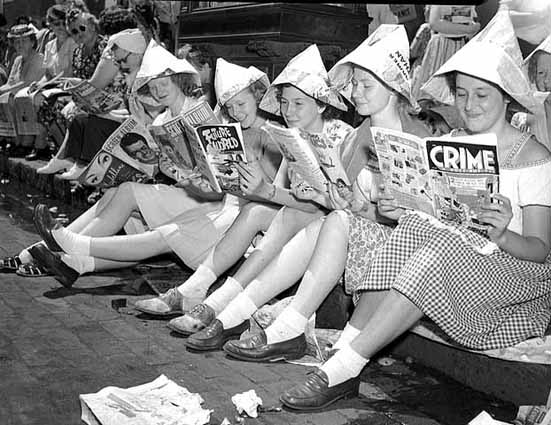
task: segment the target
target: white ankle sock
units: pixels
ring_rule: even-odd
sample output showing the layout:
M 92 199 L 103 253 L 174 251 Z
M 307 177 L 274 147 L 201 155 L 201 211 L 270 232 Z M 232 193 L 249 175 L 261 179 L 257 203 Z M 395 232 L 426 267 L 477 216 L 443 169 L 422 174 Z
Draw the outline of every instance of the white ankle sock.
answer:
M 242 292 L 237 295 L 217 317 L 217 319 L 221 321 L 224 329 L 228 329 L 238 325 L 249 319 L 258 308 L 247 295 L 246 293 Z
M 298 336 L 304 332 L 308 322 L 308 318 L 307 318 L 290 306 L 284 309 L 271 325 L 265 329 L 268 344 L 278 343 L 279 342 L 289 340 Z
M 337 385 L 359 375 L 369 360 L 361 356 L 348 345 L 342 348 L 338 351 L 320 367 L 328 376 L 329 387 Z
M 34 259 L 33 258 L 29 251 L 27 249 L 23 249 L 18 255 L 18 256 L 23 264 L 25 264 L 32 263 Z
M 333 345 L 333 349 L 340 349 L 349 344 L 356 336 L 360 334 L 361 330 L 357 329 L 348 322 L 347 323 L 340 336 L 338 340 Z
M 212 293 L 204 302 L 206 304 L 212 308 L 218 314 L 223 311 L 236 296 L 241 293 L 244 289 L 240 283 L 232 277 L 228 277 L 222 286 Z
M 87 273 L 93 272 L 95 269 L 95 262 L 94 257 L 88 256 L 75 255 L 61 254 L 61 260 L 70 267 L 77 271 L 80 275 Z
M 59 228 L 51 231 L 53 237 L 63 250 L 67 254 L 90 256 L 90 249 L 91 237 L 82 235 L 72 232 L 64 227 Z
M 208 290 L 213 283 L 217 280 L 216 274 L 209 268 L 201 264 L 193 274 L 182 284 L 176 289 L 183 295 L 192 298 L 205 298 Z

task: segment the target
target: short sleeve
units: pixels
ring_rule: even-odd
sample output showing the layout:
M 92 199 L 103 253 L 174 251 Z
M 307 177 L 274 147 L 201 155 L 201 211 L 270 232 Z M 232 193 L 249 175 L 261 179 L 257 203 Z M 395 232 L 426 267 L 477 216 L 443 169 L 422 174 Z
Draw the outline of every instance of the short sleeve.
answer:
M 534 205 L 551 206 L 551 161 L 548 160 L 543 164 L 523 169 L 519 177 L 518 187 L 519 199 L 519 205 L 522 207 L 530 205 Z
M 366 201 L 371 203 L 372 199 L 371 193 L 373 188 L 373 173 L 367 168 L 363 168 L 358 175 L 353 185 L 353 190 L 357 199 L 362 198 Z

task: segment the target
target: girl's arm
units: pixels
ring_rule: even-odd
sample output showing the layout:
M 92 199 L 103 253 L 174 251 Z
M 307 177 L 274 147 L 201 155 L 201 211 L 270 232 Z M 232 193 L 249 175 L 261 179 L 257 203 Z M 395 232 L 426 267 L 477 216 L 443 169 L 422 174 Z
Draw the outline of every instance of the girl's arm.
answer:
M 112 82 L 119 71 L 119 69 L 114 62 L 110 59 L 106 57 L 102 57 L 99 62 L 95 69 L 93 74 L 89 81 L 93 86 L 99 89 L 102 89 L 109 85 Z
M 447 7 L 445 6 L 432 5 L 430 7 L 429 24 L 431 29 L 439 33 L 443 33 L 447 35 L 453 35 L 462 36 L 466 34 L 473 35 L 479 30 L 480 24 L 476 22 L 471 24 L 463 24 L 450 22 L 442 19 L 442 7 Z
M 507 229 L 507 227 L 512 217 L 512 211 L 509 199 L 502 195 L 494 194 L 494 198 L 501 202 L 488 204 L 483 207 L 484 212 L 479 215 L 479 220 L 490 225 L 488 233 L 491 240 L 497 244 L 499 248 L 512 255 L 522 260 L 532 261 L 542 263 L 544 262 L 549 252 L 551 245 L 551 208 L 546 206 L 531 205 L 523 207 L 523 228 L 522 235 Z

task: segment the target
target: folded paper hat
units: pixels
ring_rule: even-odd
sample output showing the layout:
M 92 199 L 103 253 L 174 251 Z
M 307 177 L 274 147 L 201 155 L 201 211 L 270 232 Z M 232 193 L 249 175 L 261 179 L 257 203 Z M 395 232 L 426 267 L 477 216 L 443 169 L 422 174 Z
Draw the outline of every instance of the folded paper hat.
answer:
M 177 74 L 181 73 L 198 74 L 195 68 L 185 59 L 178 59 L 155 41 L 151 40 L 144 54 L 140 68 L 136 76 L 136 88 L 140 88 L 151 80 L 157 78 L 169 75 Z
M 523 107 L 530 111 L 534 110 L 533 92 L 531 88 L 526 74 L 522 67 L 522 57 L 516 36 L 507 9 L 501 7 L 486 27 L 442 65 L 421 89 L 441 102 L 448 104 L 454 104 L 454 97 L 445 75 L 451 72 L 459 72 L 479 78 L 497 85 Z
M 270 85 L 269 80 L 266 74 L 257 68 L 253 66 L 247 68 L 228 62 L 222 58 L 218 58 L 216 64 L 216 70 L 214 84 L 218 105 L 222 106 L 231 98 L 257 81 L 261 82 L 267 89 Z
M 356 65 L 369 71 L 394 90 L 404 96 L 412 106 L 417 107 L 417 104 L 411 93 L 411 87 L 409 63 L 409 43 L 406 30 L 403 25 L 396 25 L 382 24 L 374 32 L 355 49 L 336 63 L 329 72 L 329 76 L 334 86 L 338 88 L 347 99 L 351 99 L 353 67 Z
M 284 69 L 272 83 L 263 98 L 260 104 L 260 108 L 268 112 L 276 115 L 280 115 L 280 105 L 277 95 L 278 90 L 277 86 L 284 84 L 291 84 L 315 99 L 341 110 L 346 111 L 347 107 L 341 99 L 339 93 L 334 88 L 330 86 L 328 75 L 324 65 L 319 51 L 316 45 L 311 45 L 305 50 L 290 60 Z
M 143 54 L 147 47 L 145 39 L 142 34 L 140 30 L 136 29 L 126 29 L 111 36 L 108 41 L 107 47 L 111 49 L 115 45 L 129 52 L 137 54 Z
M 38 32 L 35 26 L 31 24 L 18 24 L 20 25 L 15 25 L 11 27 L 8 33 L 7 38 L 18 38 L 27 37 L 32 35 L 36 35 L 37 31 Z
M 528 64 L 537 51 L 542 51 L 551 54 L 551 35 L 549 35 L 528 55 L 524 61 L 525 64 Z

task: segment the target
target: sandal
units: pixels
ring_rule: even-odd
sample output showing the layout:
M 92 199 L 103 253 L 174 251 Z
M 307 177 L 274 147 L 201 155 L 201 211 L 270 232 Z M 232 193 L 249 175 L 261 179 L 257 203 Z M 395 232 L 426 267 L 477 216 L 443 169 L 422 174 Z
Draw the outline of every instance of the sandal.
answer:
M 2 259 L 0 259 L 0 272 L 13 272 L 17 271 L 20 266 L 22 265 L 22 261 L 20 260 L 19 256 L 15 256 L 11 257 L 6 257 Z
M 37 277 L 50 276 L 51 274 L 43 267 L 35 263 L 30 263 L 26 264 L 21 264 L 17 270 L 16 269 L 16 274 L 20 276 L 27 277 Z

